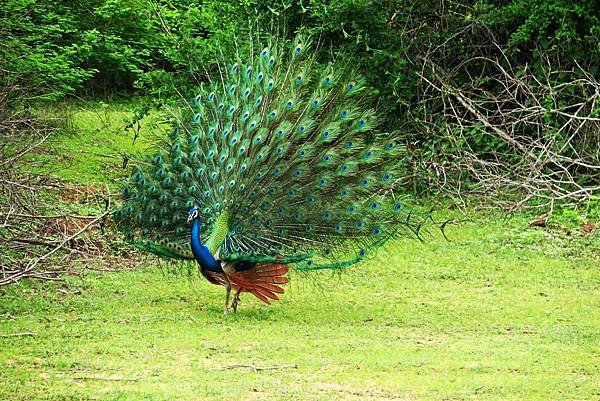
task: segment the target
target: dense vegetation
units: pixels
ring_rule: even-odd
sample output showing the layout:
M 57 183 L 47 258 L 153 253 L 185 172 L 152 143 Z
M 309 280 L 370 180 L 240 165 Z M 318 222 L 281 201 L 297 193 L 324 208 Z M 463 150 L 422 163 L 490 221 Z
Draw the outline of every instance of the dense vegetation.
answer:
M 379 0 L 353 1 L 345 0 L 283 3 L 251 1 L 129 0 L 53 1 L 9 0 L 0 5 L 1 88 L 19 88 L 3 95 L 4 101 L 18 96 L 21 104 L 37 99 L 55 99 L 70 95 L 87 97 L 141 94 L 150 95 L 138 108 L 140 117 L 148 113 L 149 106 L 193 96 L 195 87 L 215 65 L 215 61 L 232 54 L 235 45 L 242 46 L 248 31 L 271 31 L 288 36 L 301 29 L 319 38 L 323 61 L 334 57 L 354 63 L 368 80 L 378 101 L 385 129 L 397 132 L 413 152 L 412 168 L 406 174 L 408 187 L 415 193 L 444 191 L 461 200 L 464 191 L 519 193 L 518 200 L 552 206 L 557 199 L 579 202 L 588 200 L 600 187 L 598 176 L 598 135 L 600 108 L 595 89 L 600 73 L 600 5 L 593 0 L 497 1 L 460 2 L 440 1 L 402 2 Z
M 152 90 L 163 89 L 174 79 L 202 78 L 203 66 L 212 64 L 219 48 L 226 48 L 237 37 L 243 37 L 248 28 L 294 32 L 301 29 L 320 36 L 325 43 L 322 50 L 357 62 L 372 86 L 380 92 L 388 124 L 394 125 L 417 100 L 421 59 L 427 57 L 448 69 L 474 55 L 494 55 L 503 50 L 509 61 L 522 67 L 528 65 L 537 70 L 544 69 L 545 57 L 552 61 L 552 67 L 568 70 L 578 63 L 596 77 L 600 72 L 600 5 L 593 0 L 571 1 L 562 0 L 453 2 L 439 1 L 405 2 L 383 1 L 321 1 L 292 3 L 282 6 L 278 2 L 114 0 L 60 1 L 8 0 L 0 6 L 0 23 L 3 58 L 6 68 L 4 80 L 12 73 L 21 73 L 31 81 L 30 86 L 43 94 L 58 97 L 68 94 L 110 94 L 120 90 L 130 93 L 144 88 Z M 455 76 L 457 84 L 470 80 L 465 71 Z

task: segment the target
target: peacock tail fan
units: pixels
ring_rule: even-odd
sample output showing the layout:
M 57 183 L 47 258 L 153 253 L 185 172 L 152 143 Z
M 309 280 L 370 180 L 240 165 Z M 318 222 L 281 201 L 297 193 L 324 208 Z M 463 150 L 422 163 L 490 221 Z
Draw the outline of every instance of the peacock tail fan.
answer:
M 406 162 L 406 150 L 391 134 L 377 131 L 377 113 L 368 106 L 364 80 L 350 68 L 333 63 L 323 66 L 316 63 L 309 38 L 298 36 L 292 43 L 270 37 L 257 53 L 220 64 L 218 75 L 200 87 L 199 92 L 165 141 L 159 143 L 152 157 L 138 164 L 122 194 L 124 202 L 114 215 L 119 227 L 137 248 L 169 258 L 193 259 L 189 244 L 191 224 L 186 221 L 188 210 L 198 204 L 202 240 L 212 252 L 219 250 L 220 259 L 235 261 L 279 261 L 306 270 L 343 268 L 366 258 L 392 238 L 409 235 L 418 237 L 430 214 L 414 214 L 402 203 L 391 200 L 395 189 L 401 185 L 403 166 Z

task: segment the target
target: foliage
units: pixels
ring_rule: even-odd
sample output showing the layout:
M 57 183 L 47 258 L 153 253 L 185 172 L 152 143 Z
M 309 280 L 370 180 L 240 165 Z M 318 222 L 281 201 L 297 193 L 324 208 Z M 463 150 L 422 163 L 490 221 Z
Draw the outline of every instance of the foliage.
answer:
M 70 1 L 28 0 L 9 0 L 0 4 L 0 49 L 2 53 L 2 60 L 6 62 L 4 80 L 17 77 L 20 83 L 26 83 L 31 92 L 30 97 L 40 95 L 47 99 L 55 99 L 75 92 L 100 93 L 131 88 L 133 84 L 145 70 L 160 62 L 160 46 L 166 47 L 149 20 L 146 8 L 149 2 L 140 0 L 89 0 L 81 2 Z
M 135 125 L 155 107 L 191 98 L 199 84 L 216 73 L 215 61 L 228 57 L 245 44 L 248 33 L 266 30 L 289 36 L 299 29 L 314 34 L 320 44 L 319 59 L 325 61 L 334 57 L 352 64 L 367 78 L 382 116 L 382 129 L 396 132 L 412 152 L 412 163 L 404 174 L 412 180 L 411 190 L 418 192 L 438 191 L 447 185 L 455 192 L 466 189 L 482 191 L 482 174 L 452 167 L 468 153 L 478 161 L 489 161 L 502 153 L 504 163 L 527 161 L 523 154 L 513 153 L 507 144 L 470 116 L 466 129 L 446 119 L 449 94 L 446 89 L 436 90 L 435 66 L 443 67 L 445 85 L 476 95 L 496 92 L 503 88 L 495 77 L 499 66 L 513 74 L 515 79 L 528 74 L 531 83 L 552 76 L 549 88 L 559 88 L 568 83 L 577 83 L 584 75 L 590 83 L 600 79 L 600 4 L 592 0 L 519 0 L 507 2 L 502 0 L 400 2 L 388 0 L 318 0 L 307 2 L 184 0 L 97 0 L 52 2 L 48 0 L 10 0 L 0 4 L 0 48 L 7 63 L 0 71 L 0 83 L 25 86 L 29 97 L 55 98 L 74 93 L 78 95 L 109 95 L 119 92 L 152 95 L 136 107 L 137 115 L 130 123 Z M 561 129 L 565 120 L 549 113 L 544 122 L 548 128 L 543 134 L 560 149 L 574 132 Z M 581 99 L 577 85 L 570 85 L 564 96 L 549 95 L 538 100 L 543 108 L 576 106 Z M 595 142 L 583 139 L 574 142 L 573 149 L 580 145 L 593 150 L 588 152 L 593 162 L 600 157 L 593 152 Z M 583 171 L 583 179 L 574 178 L 575 184 L 593 187 L 588 171 Z M 586 108 L 586 116 L 599 117 L 600 103 L 596 102 L 596 108 Z M 534 143 L 538 138 L 535 132 L 525 128 L 524 137 Z M 498 61 L 497 65 L 476 61 L 482 58 Z M 577 176 L 582 170 L 578 168 L 568 173 Z M 512 104 L 507 103 L 501 111 L 509 111 Z
M 289 33 L 301 29 L 321 37 L 323 51 L 353 61 L 380 92 L 384 111 L 394 112 L 393 124 L 418 102 L 418 58 L 436 51 L 445 60 L 451 63 L 485 47 L 485 29 L 515 61 L 542 67 L 542 55 L 546 54 L 556 63 L 552 66 L 567 69 L 576 61 L 584 66 L 597 66 L 600 58 L 598 4 L 590 0 L 571 2 L 563 0 L 506 2 L 491 0 L 481 1 L 472 6 L 465 2 L 428 1 L 418 2 L 398 2 L 386 0 L 346 0 L 303 2 L 216 1 L 90 0 L 82 2 L 54 2 L 23 0 L 11 0 L 1 5 L 3 42 L 8 58 L 23 63 L 21 70 L 49 74 L 59 93 L 69 92 L 85 84 L 92 91 L 124 89 L 144 88 L 155 94 L 169 86 L 182 89 L 184 76 L 196 83 L 215 60 L 216 56 L 251 29 L 273 29 Z M 31 54 L 21 59 L 18 54 Z

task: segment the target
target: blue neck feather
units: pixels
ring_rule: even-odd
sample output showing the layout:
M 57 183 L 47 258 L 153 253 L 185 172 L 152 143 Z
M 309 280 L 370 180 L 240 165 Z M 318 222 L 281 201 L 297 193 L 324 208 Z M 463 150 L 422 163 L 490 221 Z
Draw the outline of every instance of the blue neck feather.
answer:
M 199 219 L 197 217 L 193 222 L 191 233 L 191 244 L 192 252 L 195 258 L 200 265 L 202 269 L 217 272 L 222 272 L 220 265 L 214 258 L 207 247 L 202 244 L 200 240 L 200 228 L 201 224 Z

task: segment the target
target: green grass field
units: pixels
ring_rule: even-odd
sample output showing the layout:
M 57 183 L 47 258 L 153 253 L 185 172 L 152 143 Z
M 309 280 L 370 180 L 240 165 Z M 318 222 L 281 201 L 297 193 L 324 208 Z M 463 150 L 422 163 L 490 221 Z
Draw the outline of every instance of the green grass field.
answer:
M 224 289 L 209 284 L 199 276 L 162 271 L 154 259 L 148 259 L 139 270 L 116 273 L 85 271 L 82 276 L 55 283 L 23 281 L 11 287 L 0 289 L 0 400 L 599 400 L 600 392 L 600 234 L 583 235 L 555 224 L 550 229 L 528 228 L 526 215 L 507 219 L 476 213 L 447 228 L 448 242 L 434 232 L 424 244 L 405 239 L 389 245 L 379 257 L 340 273 L 291 274 L 283 299 L 268 307 L 246 294 L 237 313 L 223 317 Z M 91 161 L 79 182 L 76 175 L 79 155 L 61 170 L 63 178 L 84 184 L 102 182 Z M 67 149 L 81 148 L 96 137 L 83 134 L 58 141 Z M 233 365 L 252 365 L 269 369 L 256 371 Z M 459 216 L 456 212 L 445 211 L 442 217 Z M 100 136 L 100 144 L 113 139 Z

